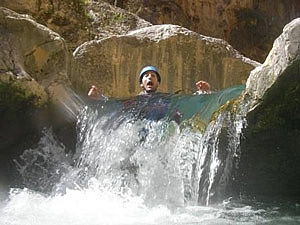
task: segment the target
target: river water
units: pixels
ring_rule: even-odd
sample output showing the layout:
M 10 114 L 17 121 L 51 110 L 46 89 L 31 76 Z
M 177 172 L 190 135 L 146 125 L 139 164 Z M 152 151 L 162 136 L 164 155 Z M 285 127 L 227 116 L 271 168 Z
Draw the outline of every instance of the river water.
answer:
M 228 100 L 239 95 L 243 88 L 235 87 L 215 94 L 202 96 L 171 96 L 159 95 L 154 98 L 145 99 L 141 97 L 124 100 L 110 100 L 82 107 L 78 120 L 78 142 L 73 154 L 65 154 L 65 148 L 57 139 L 50 129 L 45 129 L 37 148 L 27 149 L 15 162 L 23 181 L 23 186 L 10 189 L 9 193 L 0 192 L 0 225 L 91 225 L 126 224 L 130 225 L 191 224 L 300 224 L 300 209 L 299 202 L 285 199 L 252 198 L 243 196 L 232 196 L 226 192 L 233 169 L 237 169 L 240 152 L 239 139 L 242 129 L 246 122 L 242 116 L 225 113 L 220 114 L 209 124 L 210 119 L 215 111 Z M 224 125 L 227 129 L 226 135 L 228 140 L 226 146 L 220 146 L 220 139 Z

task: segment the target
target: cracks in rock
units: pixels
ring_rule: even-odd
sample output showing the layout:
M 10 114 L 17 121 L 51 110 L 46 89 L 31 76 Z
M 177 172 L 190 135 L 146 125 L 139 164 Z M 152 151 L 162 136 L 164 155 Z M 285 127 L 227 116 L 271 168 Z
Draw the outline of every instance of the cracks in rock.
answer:
M 24 54 L 26 55 L 23 56 L 27 57 L 33 55 L 36 51 L 37 49 L 52 42 L 55 42 L 55 40 L 48 40 L 38 45 L 36 45 L 36 47 L 29 52 Z

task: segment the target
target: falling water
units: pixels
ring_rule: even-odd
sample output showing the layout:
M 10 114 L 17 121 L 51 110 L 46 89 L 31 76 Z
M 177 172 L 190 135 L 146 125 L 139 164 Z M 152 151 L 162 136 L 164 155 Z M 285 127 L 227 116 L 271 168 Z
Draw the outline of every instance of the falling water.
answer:
M 212 95 L 196 96 L 179 96 L 161 95 L 147 99 L 141 97 L 124 100 L 111 100 L 85 106 L 78 117 L 78 141 L 74 154 L 65 154 L 65 148 L 55 137 L 50 129 L 45 129 L 43 137 L 36 148 L 26 150 L 15 163 L 23 179 L 24 187 L 11 189 L 6 199 L 1 201 L 0 210 L 0 225 L 13 225 L 76 224 L 80 225 L 107 224 L 295 224 L 300 222 L 298 205 L 293 205 L 292 213 L 282 215 L 279 207 L 249 200 L 237 201 L 228 196 L 227 188 L 231 181 L 232 170 L 238 168 L 239 151 L 239 141 L 245 121 L 243 114 L 243 105 L 241 105 L 239 114 L 226 111 L 220 113 L 210 122 L 214 112 L 228 100 L 239 95 L 243 88 L 235 87 Z M 181 115 L 179 123 L 178 111 Z

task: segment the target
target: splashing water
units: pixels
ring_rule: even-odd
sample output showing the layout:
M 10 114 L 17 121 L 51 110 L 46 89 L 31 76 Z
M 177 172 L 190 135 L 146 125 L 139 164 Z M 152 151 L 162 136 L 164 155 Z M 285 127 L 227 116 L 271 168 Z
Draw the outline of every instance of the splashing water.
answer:
M 137 105 L 135 100 L 101 102 L 93 106 L 84 107 L 78 119 L 78 141 L 75 155 L 66 155 L 64 146 L 56 140 L 51 130 L 46 130 L 36 149 L 25 150 L 22 156 L 15 161 L 23 180 L 24 188 L 12 188 L 7 198 L 2 197 L 0 208 L 0 225 L 41 225 L 52 224 L 65 225 L 140 224 L 295 224 L 299 223 L 299 206 L 290 204 L 293 213 L 282 214 L 277 206 L 262 205 L 258 202 L 237 202 L 229 199 L 224 200 L 227 185 L 229 182 L 232 170 L 239 158 L 239 140 L 245 121 L 243 116 L 225 112 L 219 115 L 212 123 L 208 123 L 213 112 L 228 100 L 240 93 L 240 89 L 235 94 L 227 96 L 230 90 L 225 90 L 219 94 L 203 96 L 175 96 L 159 97 L 146 104 Z M 174 110 L 182 113 L 182 120 L 198 121 L 193 117 L 197 111 L 202 120 L 200 124 L 208 124 L 204 132 L 196 131 L 182 121 L 180 125 L 173 120 Z M 199 203 L 207 206 L 198 206 Z

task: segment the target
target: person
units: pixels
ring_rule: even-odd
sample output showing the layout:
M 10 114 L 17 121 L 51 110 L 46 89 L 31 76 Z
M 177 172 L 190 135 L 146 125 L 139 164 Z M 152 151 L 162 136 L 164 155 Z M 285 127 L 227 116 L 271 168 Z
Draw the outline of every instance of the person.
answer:
M 149 65 L 150 66 L 146 66 L 140 71 L 139 78 L 139 82 L 142 89 L 142 91 L 138 94 L 141 95 L 150 95 L 155 94 L 161 82 L 161 76 L 157 68 L 153 66 Z M 196 82 L 196 86 L 198 90 L 193 94 L 206 94 L 211 93 L 210 89 L 210 85 L 208 82 L 200 80 L 200 81 Z M 88 92 L 88 97 L 95 100 L 99 100 L 107 98 L 101 93 L 101 91 L 94 85 L 93 84 Z
M 143 90 L 138 94 L 141 95 L 150 95 L 156 92 L 161 82 L 161 78 L 160 73 L 159 73 L 157 68 L 153 66 L 145 66 L 140 72 L 139 77 L 139 81 L 140 85 Z M 87 94 L 90 99 L 96 100 L 100 100 L 104 98 L 106 98 L 105 97 L 98 88 L 94 85 L 92 85 Z
M 139 75 L 139 81 L 140 85 L 143 90 L 138 94 L 140 95 L 150 95 L 156 92 L 161 82 L 161 77 L 156 67 L 152 66 L 145 66 L 141 71 Z

